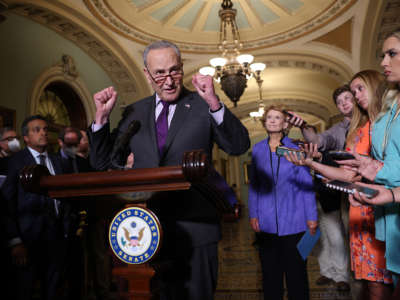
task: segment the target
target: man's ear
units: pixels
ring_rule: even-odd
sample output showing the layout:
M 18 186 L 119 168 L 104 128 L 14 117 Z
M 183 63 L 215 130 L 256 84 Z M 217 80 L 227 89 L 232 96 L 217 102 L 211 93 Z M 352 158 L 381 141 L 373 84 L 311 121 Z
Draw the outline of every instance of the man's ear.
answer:
M 152 83 L 152 79 L 150 75 L 148 70 L 146 69 L 148 68 L 143 68 L 144 73 L 149 84 L 151 85 Z
M 58 143 L 60 148 L 63 148 L 64 144 L 62 140 L 61 139 L 57 139 Z

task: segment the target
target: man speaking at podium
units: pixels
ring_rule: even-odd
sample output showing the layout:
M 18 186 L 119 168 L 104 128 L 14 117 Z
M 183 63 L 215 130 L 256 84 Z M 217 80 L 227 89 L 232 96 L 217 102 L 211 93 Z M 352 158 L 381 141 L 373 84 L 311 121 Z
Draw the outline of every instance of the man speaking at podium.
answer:
M 115 150 L 114 146 L 120 147 L 126 143 L 134 156 L 134 168 L 149 168 L 178 165 L 182 164 L 182 158 L 185 151 L 203 149 L 208 155 L 210 162 L 214 142 L 229 155 L 240 155 L 248 150 L 250 143 L 247 130 L 241 123 L 219 100 L 215 93 L 212 77 L 198 74 L 193 76 L 192 82 L 197 92 L 192 92 L 183 87 L 183 65 L 180 52 L 175 44 L 165 41 L 158 41 L 148 46 L 143 53 L 144 63 L 144 73 L 155 94 L 128 106 L 117 128 L 110 134 L 109 116 L 116 102 L 117 93 L 111 86 L 95 94 L 96 118 L 89 134 L 92 164 L 96 169 L 105 170 L 113 164 Z M 147 204 L 157 215 L 163 225 L 164 237 L 161 256 L 172 260 L 173 266 L 162 283 L 161 299 L 174 299 L 207 300 L 212 299 L 217 283 L 218 258 L 217 245 L 221 235 L 218 212 L 212 202 L 204 195 L 192 188 L 186 191 L 159 192 Z

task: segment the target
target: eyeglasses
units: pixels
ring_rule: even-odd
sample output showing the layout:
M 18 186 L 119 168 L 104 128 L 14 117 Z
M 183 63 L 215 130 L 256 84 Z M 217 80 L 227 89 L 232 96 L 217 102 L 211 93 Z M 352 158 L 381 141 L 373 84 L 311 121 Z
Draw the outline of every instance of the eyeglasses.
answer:
M 17 136 L 10 136 L 8 137 L 4 138 L 0 141 L 11 141 L 18 138 Z
M 177 80 L 181 79 L 183 75 L 183 69 L 171 70 L 169 74 L 164 74 L 166 75 L 160 74 L 159 74 L 152 76 L 150 71 L 146 68 L 149 75 L 154 82 L 158 85 L 160 85 L 164 83 L 168 77 L 171 77 L 172 80 Z

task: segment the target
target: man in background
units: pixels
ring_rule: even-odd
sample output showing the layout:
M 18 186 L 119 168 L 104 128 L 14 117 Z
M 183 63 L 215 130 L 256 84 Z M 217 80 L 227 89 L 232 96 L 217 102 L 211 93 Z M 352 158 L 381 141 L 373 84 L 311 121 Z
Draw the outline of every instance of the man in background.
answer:
M 47 168 L 52 175 L 62 173 L 61 162 L 57 155 L 47 152 L 48 142 L 48 127 L 47 122 L 40 114 L 26 118 L 23 122 L 21 130 L 24 141 L 27 147 L 10 157 L 6 180 L 1 189 L 1 195 L 7 206 L 5 227 L 7 244 L 10 252 L 13 265 L 10 275 L 13 283 L 13 299 L 24 300 L 31 300 L 36 282 L 40 280 L 41 294 L 41 299 L 46 300 L 58 299 L 66 264 L 66 254 L 69 223 L 68 216 L 64 212 L 63 204 L 56 200 L 43 195 L 25 191 L 22 186 L 19 177 L 20 172 L 24 167 L 39 164 Z
M 321 276 L 316 281 L 316 285 L 327 285 L 335 282 L 338 291 L 349 291 L 349 250 L 346 241 L 346 228 L 343 223 L 347 221 L 347 217 L 342 220 L 341 209 L 341 203 L 342 193 L 330 190 L 323 185 L 318 179 L 316 179 L 317 193 L 317 198 L 319 201 L 319 225 L 321 232 L 321 238 L 320 242 L 321 248 L 317 255 L 320 268 L 320 272 Z M 339 111 L 343 116 L 343 120 L 321 134 L 317 134 L 312 127 L 304 126 L 304 121 L 297 115 L 293 113 L 294 117 L 289 120 L 290 123 L 301 128 L 302 133 L 306 141 L 318 145 L 318 150 L 323 153 L 332 150 L 344 150 L 348 131 L 352 115 L 354 102 L 354 97 L 349 86 L 345 85 L 336 89 L 333 93 L 333 99 Z M 329 162 L 328 157 L 324 155 L 324 163 L 331 164 L 335 162 Z M 347 204 L 342 211 L 347 216 L 348 216 Z
M 18 152 L 21 149 L 19 140 L 18 140 L 16 131 L 13 128 L 9 127 L 2 127 L 4 128 L 0 128 L 0 175 L 5 175 L 7 171 L 7 161 L 10 156 L 14 153 Z

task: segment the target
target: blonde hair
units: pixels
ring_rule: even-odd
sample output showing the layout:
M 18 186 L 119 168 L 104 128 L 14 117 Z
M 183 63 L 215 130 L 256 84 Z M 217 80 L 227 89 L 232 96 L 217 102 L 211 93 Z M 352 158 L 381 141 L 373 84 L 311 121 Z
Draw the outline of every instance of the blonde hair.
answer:
M 260 121 L 263 127 L 266 129 L 266 128 L 265 124 L 268 112 L 272 110 L 281 112 L 283 115 L 286 123 L 286 117 L 288 117 L 288 114 L 286 108 L 282 105 L 274 105 L 274 104 L 265 108 L 263 116 L 260 119 Z M 286 136 L 287 136 L 291 128 L 291 124 L 288 123 L 288 127 L 285 129 L 283 129 L 283 135 Z
M 385 87 L 386 87 L 382 97 L 382 106 L 381 110 L 376 119 L 377 120 L 378 120 L 387 113 L 398 99 L 399 99 L 400 93 L 400 84 L 399 82 L 395 83 L 389 83 L 387 82 Z M 400 41 L 400 28 L 398 28 L 393 31 L 389 33 L 385 36 L 385 40 L 391 37 L 395 37 L 396 38 Z M 400 106 L 398 106 L 396 112 L 396 119 L 400 108 Z
M 355 142 L 355 138 L 357 134 L 357 130 L 366 124 L 370 120 L 372 123 L 375 120 L 381 110 L 382 106 L 382 92 L 383 90 L 382 85 L 384 82 L 384 76 L 376 70 L 364 70 L 355 74 L 350 81 L 350 85 L 357 78 L 361 80 L 365 85 L 369 97 L 368 102 L 368 107 L 366 111 L 359 106 L 356 102 L 355 97 L 353 100 L 353 112 L 352 117 L 349 128 L 347 139 L 347 144 L 351 145 Z

